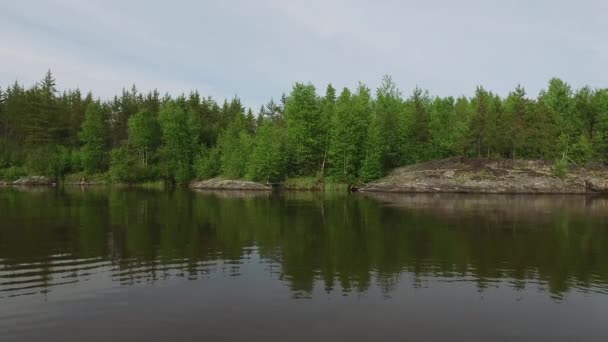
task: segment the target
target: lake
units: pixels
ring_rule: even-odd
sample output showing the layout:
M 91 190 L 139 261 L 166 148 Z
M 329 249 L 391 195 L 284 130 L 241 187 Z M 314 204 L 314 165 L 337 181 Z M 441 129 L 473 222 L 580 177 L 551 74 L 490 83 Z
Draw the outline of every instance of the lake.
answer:
M 608 198 L 583 196 L 425 194 L 324 194 L 304 192 L 273 193 L 168 191 L 77 187 L 61 189 L 0 188 L 0 341 L 255 341 L 493 341 L 608 341 Z

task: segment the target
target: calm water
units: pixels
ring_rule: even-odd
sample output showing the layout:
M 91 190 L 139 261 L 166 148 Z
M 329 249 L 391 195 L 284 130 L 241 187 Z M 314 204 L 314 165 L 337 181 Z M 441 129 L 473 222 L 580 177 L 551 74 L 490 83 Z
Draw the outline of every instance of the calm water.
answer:
M 565 196 L 380 195 L 323 195 L 307 193 L 272 194 L 173 192 L 69 188 L 64 190 L 32 189 L 0 189 L 0 341 L 178 341 L 189 340 L 286 341 L 339 340 L 400 341 L 608 341 L 608 198 Z

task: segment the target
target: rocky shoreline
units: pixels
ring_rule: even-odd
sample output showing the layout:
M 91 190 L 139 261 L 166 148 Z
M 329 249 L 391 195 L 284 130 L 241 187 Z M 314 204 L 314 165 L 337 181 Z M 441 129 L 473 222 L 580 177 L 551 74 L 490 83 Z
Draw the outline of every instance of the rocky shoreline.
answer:
M 455 157 L 412 165 L 395 169 L 385 177 L 355 189 L 361 192 L 394 193 L 468 193 L 491 194 L 608 194 L 608 167 L 585 168 L 581 167 L 571 167 L 558 177 L 552 162 L 544 161 L 474 159 L 461 157 Z M 222 191 L 226 190 L 239 191 L 272 191 L 272 187 L 255 182 L 217 178 L 188 183 L 190 189 Z M 56 186 L 55 181 L 43 176 L 22 177 L 15 181 L 0 181 L 0 186 Z M 82 181 L 73 185 L 93 185 L 97 183 Z M 286 185 L 282 190 L 291 190 Z
M 43 176 L 32 176 L 20 178 L 14 181 L 0 181 L 0 185 L 5 186 L 57 186 L 56 182 L 55 182 L 48 178 Z
M 272 188 L 263 184 L 254 182 L 238 180 L 233 180 L 217 178 L 207 180 L 191 182 L 188 187 L 192 189 L 207 190 L 228 190 L 251 191 L 271 191 Z
M 552 162 L 543 161 L 474 159 L 461 157 L 456 157 L 407 166 L 395 169 L 388 176 L 359 188 L 359 191 L 366 192 L 437 193 L 442 192 L 449 193 L 542 194 L 577 194 L 608 193 L 608 169 L 604 167 L 593 169 L 574 167 L 570 168 L 563 177 L 558 177 Z

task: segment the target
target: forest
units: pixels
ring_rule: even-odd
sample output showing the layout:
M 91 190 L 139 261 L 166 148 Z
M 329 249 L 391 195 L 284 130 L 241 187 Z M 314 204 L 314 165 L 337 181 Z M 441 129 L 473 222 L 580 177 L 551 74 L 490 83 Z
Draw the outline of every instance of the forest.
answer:
M 101 100 L 91 93 L 84 94 L 78 89 L 58 92 L 53 74 L 49 71 L 40 82 L 28 88 L 16 82 L 0 89 L 0 180 L 11 180 L 28 175 L 43 175 L 60 180 L 71 174 L 89 178 L 95 175 L 116 183 L 163 182 L 170 184 L 185 184 L 192 180 L 222 177 L 272 183 L 293 179 L 312 179 L 327 183 L 350 184 L 365 183 L 381 177 L 392 168 L 425 161 L 453 156 L 514 159 L 540 159 L 568 165 L 605 164 L 608 160 L 608 89 L 595 89 L 587 86 L 577 89 L 557 78 L 551 79 L 546 89 L 535 97 L 529 96 L 521 85 L 503 97 L 479 86 L 472 97 L 437 97 L 418 87 L 405 96 L 388 75 L 374 92 L 361 82 L 355 89 L 336 89 L 330 84 L 323 91 L 308 83 L 295 83 L 290 92 L 254 111 L 244 107 L 238 97 L 220 102 L 195 92 L 178 96 L 162 95 L 157 91 L 142 93 L 134 86 L 111 99 Z

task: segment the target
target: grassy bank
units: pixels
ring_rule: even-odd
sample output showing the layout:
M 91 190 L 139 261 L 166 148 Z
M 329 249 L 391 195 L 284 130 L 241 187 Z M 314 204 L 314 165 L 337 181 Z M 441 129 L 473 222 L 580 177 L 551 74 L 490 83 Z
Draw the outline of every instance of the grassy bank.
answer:
M 287 190 L 295 190 L 316 191 L 339 192 L 346 192 L 350 188 L 348 184 L 338 183 L 333 182 L 316 177 L 298 177 L 296 178 L 289 178 L 285 180 L 282 184 L 282 189 Z

